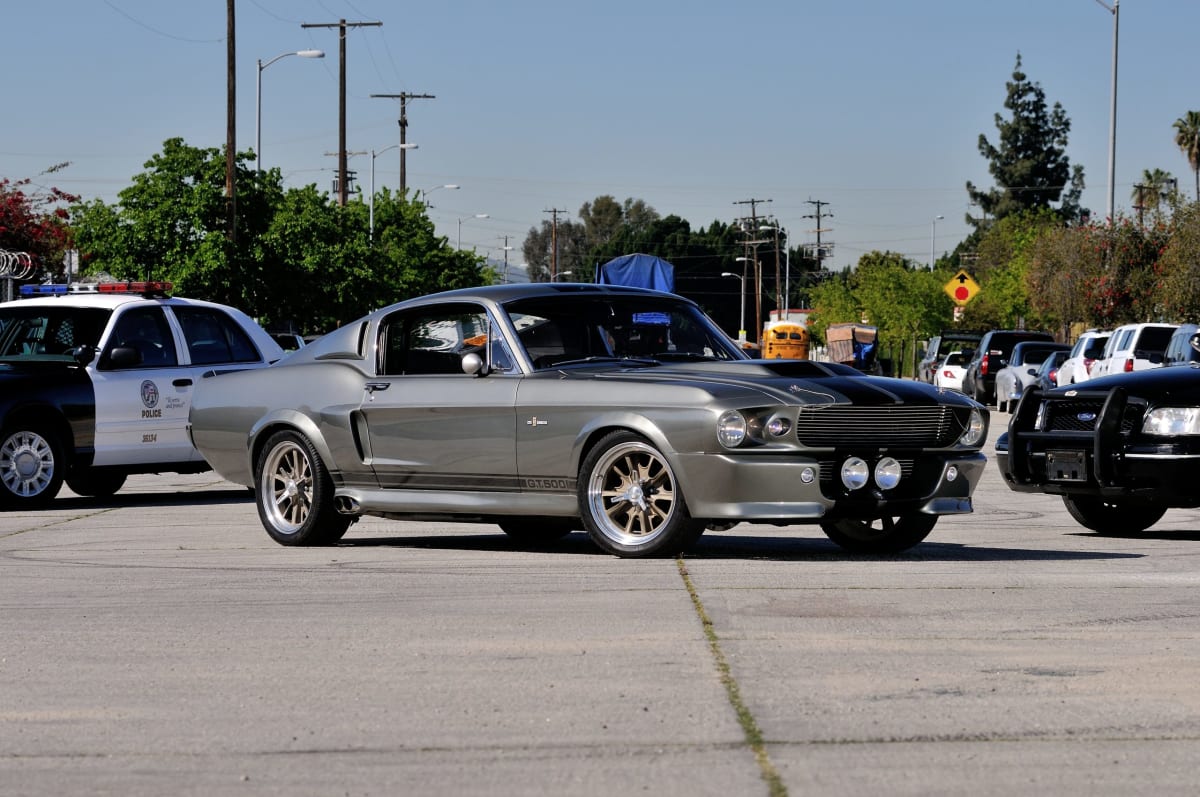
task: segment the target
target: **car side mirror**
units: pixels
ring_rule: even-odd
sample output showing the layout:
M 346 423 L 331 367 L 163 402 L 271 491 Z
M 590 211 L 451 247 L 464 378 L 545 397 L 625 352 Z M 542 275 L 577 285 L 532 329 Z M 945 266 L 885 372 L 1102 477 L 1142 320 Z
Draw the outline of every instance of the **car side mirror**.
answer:
M 465 355 L 461 358 L 461 366 L 464 373 L 470 375 L 483 376 L 487 374 L 486 364 L 483 359 L 478 353 L 472 352 Z
M 108 355 L 108 363 L 110 367 L 117 368 L 127 368 L 136 366 L 142 364 L 142 358 L 140 353 L 136 348 L 132 347 L 119 346 L 111 349 Z
M 1189 346 L 1195 351 L 1200 352 L 1200 332 L 1189 337 L 1188 342 Z
M 95 358 L 96 352 L 95 348 L 88 344 L 84 344 L 77 347 L 71 351 L 71 355 L 76 362 L 81 366 L 86 366 Z

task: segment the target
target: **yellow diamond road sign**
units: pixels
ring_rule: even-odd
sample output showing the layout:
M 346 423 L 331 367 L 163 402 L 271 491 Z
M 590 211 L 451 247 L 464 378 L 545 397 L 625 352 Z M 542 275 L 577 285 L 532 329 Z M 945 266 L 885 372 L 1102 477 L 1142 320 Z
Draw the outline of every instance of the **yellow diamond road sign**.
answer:
M 945 291 L 958 306 L 964 306 L 980 291 L 980 287 L 965 270 L 959 270 L 955 275 L 944 287 Z

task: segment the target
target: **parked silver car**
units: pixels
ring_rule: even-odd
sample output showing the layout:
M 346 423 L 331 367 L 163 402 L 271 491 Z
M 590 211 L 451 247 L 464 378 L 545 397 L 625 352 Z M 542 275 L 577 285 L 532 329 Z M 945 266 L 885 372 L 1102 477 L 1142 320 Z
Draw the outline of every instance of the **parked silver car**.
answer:
M 851 551 L 878 553 L 905 550 L 926 537 L 942 514 L 967 513 L 986 460 L 980 450 L 990 418 L 986 409 L 964 396 L 910 381 L 866 376 L 847 366 L 798 360 L 752 360 L 691 301 L 665 293 L 615 286 L 552 283 L 495 286 L 433 295 L 388 306 L 324 336 L 262 373 L 230 373 L 202 380 L 192 404 L 190 434 L 218 474 L 254 489 L 260 518 L 271 538 L 284 545 L 331 544 L 360 516 L 492 522 L 521 543 L 542 544 L 584 527 L 598 547 L 622 557 L 674 554 L 690 546 L 707 527 L 739 523 L 818 524 L 831 539 Z

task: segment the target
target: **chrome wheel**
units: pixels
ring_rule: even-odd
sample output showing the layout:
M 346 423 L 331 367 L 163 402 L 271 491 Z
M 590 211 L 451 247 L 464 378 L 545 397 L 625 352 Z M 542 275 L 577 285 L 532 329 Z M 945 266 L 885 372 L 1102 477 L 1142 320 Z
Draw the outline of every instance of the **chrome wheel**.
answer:
M 49 435 L 28 428 L 6 431 L 0 444 L 0 482 L 4 487 L 3 498 L 6 503 L 20 505 L 33 505 L 47 502 L 56 495 L 62 483 L 61 470 L 57 445 Z
M 273 526 L 282 534 L 294 534 L 303 526 L 312 511 L 313 499 L 312 466 L 306 452 L 294 442 L 288 441 L 275 446 L 268 454 L 261 475 L 260 490 L 261 496 L 260 501 Z
M 288 430 L 275 433 L 267 440 L 256 466 L 256 502 L 260 519 L 269 535 L 281 545 L 331 545 L 343 536 L 355 518 L 337 513 L 333 504 L 334 487 L 329 473 L 310 440 L 295 431 Z
M 583 519 L 594 542 L 607 551 L 624 556 L 641 556 L 675 553 L 691 544 L 703 531 L 704 525 L 691 518 L 671 466 L 658 450 L 642 439 L 628 432 L 618 432 L 608 436 L 598 444 L 585 461 L 581 476 L 581 506 Z

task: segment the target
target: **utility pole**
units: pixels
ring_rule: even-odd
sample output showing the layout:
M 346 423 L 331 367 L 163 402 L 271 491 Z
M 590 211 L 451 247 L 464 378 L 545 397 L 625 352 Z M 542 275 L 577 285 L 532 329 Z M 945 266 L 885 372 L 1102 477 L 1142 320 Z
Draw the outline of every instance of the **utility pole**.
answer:
M 557 256 L 558 252 L 557 241 L 557 220 L 558 214 L 568 212 L 563 209 L 552 208 L 543 211 L 552 214 L 552 254 L 550 274 L 550 282 L 556 282 L 557 266 Z
M 348 22 L 343 18 L 336 23 L 302 23 L 301 28 L 339 28 L 339 114 L 338 177 L 338 206 L 345 206 L 347 200 L 346 157 L 346 28 L 373 26 L 382 26 L 382 21 L 368 22 Z
M 226 154 L 226 183 L 225 192 L 227 207 L 227 238 L 232 244 L 236 239 L 236 73 L 235 42 L 235 0 L 227 0 L 227 131 Z
M 400 165 L 399 178 L 399 190 L 402 198 L 406 193 L 406 130 L 408 125 L 406 113 L 407 100 L 411 99 L 424 98 L 433 99 L 436 95 L 428 94 L 417 94 L 405 92 L 397 94 L 371 94 L 371 98 L 379 98 L 400 99 L 400 115 L 398 120 L 400 135 L 400 148 L 399 161 Z
M 734 201 L 735 206 L 749 204 L 751 208 L 750 224 L 747 228 L 745 217 L 741 219 L 743 231 L 747 233 L 747 238 L 744 242 L 747 260 L 752 258 L 754 267 L 755 301 L 755 310 L 756 326 L 754 340 L 761 344 L 761 339 L 763 326 L 762 322 L 761 279 L 761 271 L 757 256 L 757 246 L 768 241 L 758 239 L 757 205 L 761 203 L 770 203 L 772 199 L 761 199 L 753 198 L 746 200 Z M 743 277 L 745 280 L 745 267 Z
M 512 250 L 512 247 L 508 243 L 510 235 L 505 234 L 503 238 L 504 243 L 502 248 L 504 261 L 503 280 L 503 284 L 508 284 L 509 276 L 508 252 Z
M 823 201 L 810 199 L 806 201 L 815 207 L 815 213 L 803 216 L 802 218 L 811 218 L 816 220 L 816 229 L 808 231 L 816 233 L 816 249 L 817 271 L 819 272 L 823 269 L 822 262 L 824 255 L 824 251 L 821 244 L 821 234 L 824 232 L 832 232 L 832 229 L 827 229 L 822 227 L 822 219 L 826 217 L 832 217 L 833 214 L 828 212 L 822 212 L 822 207 L 831 203 Z

